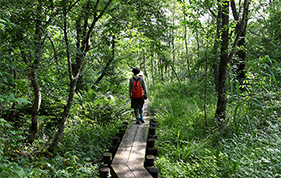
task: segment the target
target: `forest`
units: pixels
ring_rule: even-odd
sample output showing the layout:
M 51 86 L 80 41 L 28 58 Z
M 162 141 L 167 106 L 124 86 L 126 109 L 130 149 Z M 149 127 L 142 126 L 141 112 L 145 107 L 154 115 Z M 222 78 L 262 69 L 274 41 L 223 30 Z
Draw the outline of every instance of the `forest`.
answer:
M 130 98 L 128 89 L 129 79 L 133 76 L 132 67 L 138 67 L 143 71 L 148 90 L 150 111 L 154 113 L 158 123 L 156 144 L 159 150 L 155 163 L 159 170 L 159 178 L 218 177 L 257 177 L 272 178 L 281 177 L 281 111 L 280 107 L 281 67 L 281 1 L 277 0 L 45 0 L 0 0 L 0 166 L 0 177 L 11 178 L 26 178 L 99 177 L 99 169 L 101 156 L 109 147 L 111 139 L 118 130 L 118 125 L 125 121 L 129 122 L 134 121 L 133 111 L 130 107 Z

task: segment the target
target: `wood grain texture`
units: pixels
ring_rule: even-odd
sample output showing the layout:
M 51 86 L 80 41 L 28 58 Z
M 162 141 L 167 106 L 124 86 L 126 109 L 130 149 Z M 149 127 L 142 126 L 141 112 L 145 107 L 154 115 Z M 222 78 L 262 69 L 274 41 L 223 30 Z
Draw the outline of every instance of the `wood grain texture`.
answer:
M 112 162 L 111 166 L 113 170 L 118 178 L 152 178 L 152 177 L 149 173 L 144 167 L 145 156 L 146 146 L 149 128 L 149 116 L 145 116 L 144 119 L 146 122 L 142 124 L 136 124 L 133 122 L 129 128 L 126 131 L 122 139 L 116 154 Z M 144 109 L 146 110 L 147 108 L 147 104 L 146 104 Z

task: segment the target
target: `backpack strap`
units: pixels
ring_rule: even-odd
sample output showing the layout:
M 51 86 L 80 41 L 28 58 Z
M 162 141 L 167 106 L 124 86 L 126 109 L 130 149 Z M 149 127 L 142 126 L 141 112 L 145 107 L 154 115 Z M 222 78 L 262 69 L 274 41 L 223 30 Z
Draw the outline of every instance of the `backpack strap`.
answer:
M 138 77 L 138 78 L 133 77 L 134 81 L 138 81 L 142 78 Z

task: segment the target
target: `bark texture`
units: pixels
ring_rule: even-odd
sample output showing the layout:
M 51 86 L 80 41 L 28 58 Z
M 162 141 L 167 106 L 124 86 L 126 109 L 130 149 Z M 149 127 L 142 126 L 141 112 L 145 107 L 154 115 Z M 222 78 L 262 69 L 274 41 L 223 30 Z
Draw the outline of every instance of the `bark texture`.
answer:
M 218 94 L 217 107 L 215 117 L 218 121 L 218 127 L 221 128 L 223 127 L 226 115 L 227 97 L 227 76 L 228 74 L 227 69 L 227 65 L 231 60 L 233 56 L 233 55 L 236 51 L 237 43 L 238 45 L 239 40 L 244 40 L 243 35 L 244 30 L 245 32 L 246 26 L 250 0 L 244 0 L 244 4 L 242 17 L 240 20 L 237 14 L 237 13 L 235 4 L 233 0 L 231 0 L 232 4 L 232 10 L 234 14 L 234 18 L 238 21 L 236 25 L 236 35 L 234 41 L 232 45 L 231 50 L 228 48 L 229 44 L 229 27 L 228 29 L 229 21 L 229 1 L 227 0 L 223 0 L 222 3 L 222 24 L 221 47 L 221 52 L 219 68 L 218 75 L 218 91 L 217 89 Z
M 240 34 L 240 38 L 238 40 L 237 45 L 239 49 L 236 54 L 238 58 L 234 58 L 233 62 L 234 70 L 236 74 L 236 78 L 238 81 L 240 85 L 242 85 L 245 78 L 245 70 L 244 72 L 246 57 L 246 53 L 243 48 L 245 45 L 245 40 L 246 32 L 248 17 L 249 4 L 249 0 L 245 0 L 244 3 L 243 7 L 244 11 L 242 16 L 241 19 L 240 19 L 236 9 L 235 1 L 232 0 L 231 2 L 231 6 L 233 11 L 233 15 L 235 19 L 238 23 L 237 23 L 235 31 L 236 31 L 236 34 Z
M 219 66 L 218 77 L 218 94 L 217 107 L 215 116 L 221 124 L 225 119 L 226 106 L 227 102 L 226 96 L 227 78 L 227 71 L 228 55 L 229 35 L 229 30 L 228 26 L 229 22 L 229 1 L 227 0 L 223 0 L 222 3 L 222 34 L 221 39 L 222 37 L 221 46 L 221 54 Z
M 31 113 L 32 117 L 32 120 L 30 130 L 30 134 L 28 138 L 28 141 L 31 145 L 35 139 L 37 134 L 39 130 L 38 117 L 39 112 L 41 103 L 41 91 L 40 86 L 38 80 L 38 71 L 41 59 L 42 41 L 42 22 L 41 18 L 42 8 L 42 4 L 41 0 L 37 1 L 39 2 L 37 9 L 37 15 L 35 23 L 36 23 L 35 30 L 35 49 L 34 62 L 29 66 L 31 67 L 30 76 L 31 85 L 33 89 L 34 97 L 33 105 Z
M 217 0 L 218 9 L 218 13 L 216 17 L 217 28 L 216 29 L 216 40 L 214 44 L 213 54 L 214 58 L 214 62 L 213 69 L 214 67 L 214 72 L 215 88 L 217 92 L 218 90 L 218 60 L 219 58 L 218 51 L 220 44 L 221 33 L 222 25 L 222 11 L 221 0 Z

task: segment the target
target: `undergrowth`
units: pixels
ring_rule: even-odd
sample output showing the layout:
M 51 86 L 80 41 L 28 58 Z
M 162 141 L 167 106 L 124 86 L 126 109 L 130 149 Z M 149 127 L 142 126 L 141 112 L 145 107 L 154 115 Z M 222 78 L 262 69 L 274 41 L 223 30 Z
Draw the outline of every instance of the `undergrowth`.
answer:
M 28 145 L 25 141 L 28 134 L 26 130 L 21 130 L 17 129 L 6 120 L 0 118 L 0 177 L 13 178 L 61 178 L 66 177 L 70 178 L 93 177 L 98 177 L 98 173 L 101 162 L 102 154 L 107 151 L 111 143 L 111 139 L 118 131 L 118 127 L 128 116 L 128 106 L 125 100 L 119 100 L 111 95 L 99 95 L 89 94 L 88 99 L 81 100 L 75 104 L 72 110 L 72 114 L 66 125 L 63 137 L 54 153 L 48 153 L 47 148 L 55 132 L 55 125 L 45 124 L 49 122 L 50 117 L 41 116 L 40 123 L 42 127 L 39 131 L 38 138 L 34 141 L 33 145 Z
M 159 126 L 157 129 L 158 139 L 156 144 L 160 152 L 156 160 L 156 165 L 160 170 L 160 177 L 170 178 L 205 177 L 281 177 L 281 170 L 279 161 L 281 156 L 281 133 L 279 129 L 281 125 L 280 121 L 281 117 L 280 109 L 278 107 L 280 92 L 267 92 L 255 93 L 250 91 L 237 95 L 237 92 L 229 93 L 228 107 L 227 112 L 227 119 L 224 129 L 217 130 L 214 116 L 216 105 L 216 94 L 211 88 L 207 88 L 207 118 L 208 126 L 205 125 L 203 104 L 204 100 L 204 91 L 203 84 L 185 83 L 160 85 L 164 87 L 155 86 L 153 98 L 151 98 L 151 109 L 156 110 L 156 116 Z
M 66 131 L 64 137 L 55 154 L 51 154 L 47 152 L 37 143 L 37 148 L 30 149 L 19 142 L 19 138 L 23 138 L 23 134 L 11 132 L 12 126 L 3 119 L 1 119 L 0 126 L 5 129 L 9 136 L 5 135 L 1 136 L 1 147 L 4 145 L 2 141 L 9 139 L 11 143 L 5 143 L 5 146 L 0 151 L 1 160 L 0 167 L 0 177 L 7 177 L 11 178 L 24 177 L 34 178 L 51 177 L 55 177 L 59 178 L 64 177 L 98 177 L 98 169 L 102 155 L 109 146 L 112 137 L 117 131 L 115 125 L 109 124 L 105 126 L 96 125 L 88 121 L 84 121 L 74 129 Z M 10 149 L 13 153 L 8 153 Z M 13 140 L 18 143 L 12 143 Z M 42 150 L 39 152 L 36 150 Z

